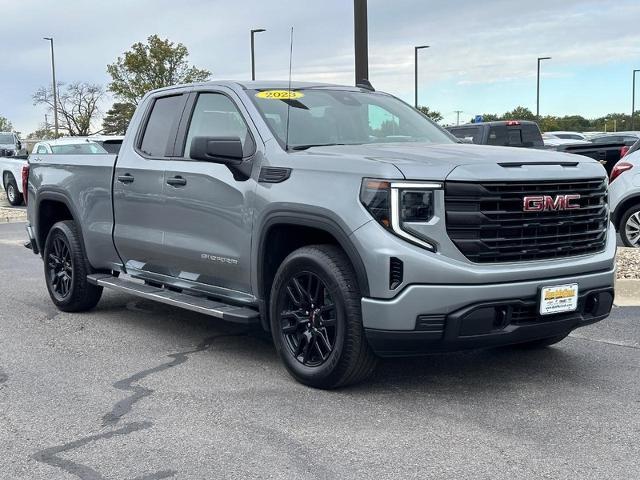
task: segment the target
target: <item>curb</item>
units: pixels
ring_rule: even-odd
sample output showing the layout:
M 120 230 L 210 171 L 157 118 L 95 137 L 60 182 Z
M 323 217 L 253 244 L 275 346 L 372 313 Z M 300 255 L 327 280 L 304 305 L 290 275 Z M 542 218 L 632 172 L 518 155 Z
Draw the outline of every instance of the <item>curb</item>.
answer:
M 614 304 L 621 307 L 632 306 L 640 306 L 640 279 L 617 279 L 615 285 L 615 297 Z

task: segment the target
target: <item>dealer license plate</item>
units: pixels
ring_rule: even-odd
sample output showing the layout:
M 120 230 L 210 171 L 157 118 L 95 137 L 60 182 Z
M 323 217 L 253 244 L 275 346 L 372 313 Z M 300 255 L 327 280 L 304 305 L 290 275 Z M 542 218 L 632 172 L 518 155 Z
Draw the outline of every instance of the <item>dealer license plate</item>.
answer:
M 578 305 L 578 284 L 568 284 L 564 285 L 545 287 L 541 289 L 540 310 L 540 315 L 548 315 L 566 312 L 575 311 Z

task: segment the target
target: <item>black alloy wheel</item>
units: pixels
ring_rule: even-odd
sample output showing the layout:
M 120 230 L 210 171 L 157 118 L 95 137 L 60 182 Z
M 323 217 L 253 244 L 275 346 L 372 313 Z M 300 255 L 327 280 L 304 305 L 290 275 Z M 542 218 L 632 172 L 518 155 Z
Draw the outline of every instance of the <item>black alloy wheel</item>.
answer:
M 337 311 L 335 303 L 331 297 L 325 284 L 317 275 L 311 272 L 302 272 L 290 279 L 286 287 L 286 299 L 280 313 L 281 326 L 286 345 L 298 362 L 309 367 L 316 367 L 322 365 L 327 360 L 334 350 L 336 338 L 336 317 Z
M 48 275 L 51 288 L 55 297 L 61 301 L 67 299 L 71 292 L 73 281 L 73 266 L 71 254 L 68 243 L 63 236 L 56 236 L 53 240 L 51 250 L 48 255 L 47 259 Z

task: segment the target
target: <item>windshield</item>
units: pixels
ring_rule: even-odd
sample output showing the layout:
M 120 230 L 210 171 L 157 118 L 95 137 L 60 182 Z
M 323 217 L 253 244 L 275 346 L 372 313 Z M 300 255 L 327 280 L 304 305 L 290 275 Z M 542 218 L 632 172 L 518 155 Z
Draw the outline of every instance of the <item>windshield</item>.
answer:
M 15 143 L 15 139 L 14 135 L 10 134 L 0 134 L 0 144 L 13 144 Z
M 58 145 L 51 145 L 51 149 L 53 154 L 104 154 L 108 153 L 106 150 L 96 143 L 74 143 L 76 144 Z
M 304 149 L 312 146 L 333 145 L 348 145 L 401 142 L 454 143 L 453 139 L 415 110 L 397 99 L 386 94 L 324 89 L 304 89 L 292 91 L 290 97 L 288 90 L 249 90 L 248 93 L 278 141 L 284 148 L 287 142 L 287 110 L 290 105 L 288 144 L 290 149 Z

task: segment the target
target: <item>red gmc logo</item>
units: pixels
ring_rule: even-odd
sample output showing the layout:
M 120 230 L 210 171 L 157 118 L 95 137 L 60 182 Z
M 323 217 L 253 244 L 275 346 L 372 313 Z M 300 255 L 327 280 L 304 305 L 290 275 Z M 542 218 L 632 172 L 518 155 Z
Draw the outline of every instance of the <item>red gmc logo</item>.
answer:
M 551 196 L 547 195 L 535 196 L 527 196 L 523 198 L 523 211 L 527 212 L 554 211 L 568 210 L 580 208 L 580 205 L 576 202 L 582 197 L 577 194 L 562 194 L 564 195 Z

